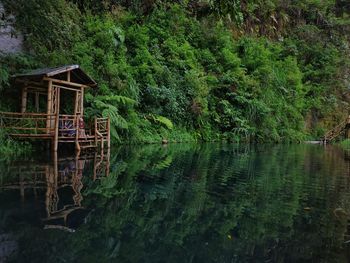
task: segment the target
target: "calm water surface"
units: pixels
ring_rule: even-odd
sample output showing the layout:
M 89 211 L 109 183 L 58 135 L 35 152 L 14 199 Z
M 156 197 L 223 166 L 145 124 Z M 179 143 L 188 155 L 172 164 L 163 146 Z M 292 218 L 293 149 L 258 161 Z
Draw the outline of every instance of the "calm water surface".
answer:
M 349 230 L 350 210 L 350 156 L 336 147 L 312 145 L 273 145 L 247 146 L 210 144 L 198 145 L 177 144 L 165 146 L 149 146 L 114 149 L 110 156 L 95 155 L 45 160 L 0 160 L 0 262 L 350 262 L 350 234 Z

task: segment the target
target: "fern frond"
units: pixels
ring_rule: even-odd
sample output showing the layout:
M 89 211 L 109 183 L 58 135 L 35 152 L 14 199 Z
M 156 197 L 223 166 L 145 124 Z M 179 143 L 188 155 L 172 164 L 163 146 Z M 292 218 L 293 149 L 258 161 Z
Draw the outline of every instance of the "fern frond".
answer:
M 173 124 L 171 120 L 165 117 L 161 116 L 154 116 L 154 121 L 159 123 L 163 125 L 167 128 L 171 130 L 172 128 L 173 130 Z
M 109 106 L 111 107 L 105 108 L 102 112 L 102 116 L 105 117 L 109 117 L 111 122 L 111 125 L 117 128 L 124 129 L 128 129 L 128 124 L 126 120 L 119 114 L 117 109 L 113 106 Z
M 114 102 L 119 103 L 123 105 L 130 106 L 132 106 L 136 104 L 136 101 L 130 98 L 125 96 L 116 95 L 112 95 L 110 96 L 99 96 L 95 99 L 102 101 L 109 102 Z

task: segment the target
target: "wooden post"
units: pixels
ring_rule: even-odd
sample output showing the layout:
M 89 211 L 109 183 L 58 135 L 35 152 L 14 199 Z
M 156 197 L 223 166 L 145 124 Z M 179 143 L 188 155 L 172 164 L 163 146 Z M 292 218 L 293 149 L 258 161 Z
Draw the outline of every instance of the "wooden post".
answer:
M 22 90 L 22 100 L 21 109 L 21 113 L 22 113 L 26 112 L 27 102 L 27 98 L 28 94 L 27 91 L 27 87 L 23 87 Z
M 49 134 L 50 133 L 51 123 L 52 105 L 52 81 L 50 80 L 48 84 L 47 103 L 47 115 L 48 113 L 46 125 L 47 130 L 47 134 Z
M 74 107 L 75 123 L 75 128 L 76 126 L 75 133 L 76 131 L 75 138 L 75 143 L 76 151 L 77 155 L 80 155 L 81 147 L 80 148 L 79 137 L 79 124 L 80 120 L 79 103 L 80 102 L 79 97 L 79 90 L 77 90 L 75 94 L 75 103 Z
M 81 88 L 80 99 L 80 107 L 79 111 L 80 109 L 80 113 L 83 117 L 84 107 L 84 88 Z
M 76 120 L 75 124 L 76 126 L 76 132 L 75 136 L 76 134 L 75 139 L 76 149 L 77 155 L 79 155 L 81 150 L 81 148 L 79 142 L 79 127 L 80 115 L 77 115 L 75 116 Z
M 71 80 L 71 71 L 68 71 L 67 74 L 67 81 L 70 82 Z
M 97 128 L 97 117 L 95 117 L 94 120 L 94 128 L 95 142 L 95 146 L 97 149 L 98 145 L 97 131 L 98 133 Z
M 79 111 L 78 106 L 78 101 L 79 95 L 79 91 L 76 91 L 75 96 L 74 112 L 75 117 L 78 113 L 78 109 Z
M 107 123 L 107 148 L 110 149 L 110 119 L 108 116 Z
M 56 154 L 57 153 L 58 147 L 59 128 L 59 121 L 60 103 L 60 88 L 56 87 L 56 101 L 55 124 L 54 138 L 53 145 L 53 150 Z
M 39 92 L 35 92 L 35 104 L 36 112 L 39 112 Z
M 102 154 L 104 150 L 104 139 L 102 135 L 101 137 L 101 150 Z

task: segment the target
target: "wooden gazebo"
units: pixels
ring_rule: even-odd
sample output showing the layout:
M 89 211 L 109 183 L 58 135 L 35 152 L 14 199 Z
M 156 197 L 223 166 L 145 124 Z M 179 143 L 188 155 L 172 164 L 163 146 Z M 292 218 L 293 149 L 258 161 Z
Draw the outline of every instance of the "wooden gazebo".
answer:
M 10 136 L 23 139 L 34 139 L 47 140 L 51 141 L 52 151 L 57 152 L 59 143 L 74 143 L 77 151 L 86 148 L 95 148 L 99 147 L 103 149 L 105 143 L 108 149 L 110 146 L 110 123 L 109 118 L 95 118 L 93 123 L 87 127 L 84 122 L 84 92 L 86 88 L 93 88 L 97 86 L 96 82 L 91 78 L 77 65 L 69 65 L 56 68 L 48 68 L 36 70 L 25 74 L 15 75 L 14 79 L 16 87 L 21 90 L 21 99 L 20 112 L 0 112 L 0 128 L 5 129 Z

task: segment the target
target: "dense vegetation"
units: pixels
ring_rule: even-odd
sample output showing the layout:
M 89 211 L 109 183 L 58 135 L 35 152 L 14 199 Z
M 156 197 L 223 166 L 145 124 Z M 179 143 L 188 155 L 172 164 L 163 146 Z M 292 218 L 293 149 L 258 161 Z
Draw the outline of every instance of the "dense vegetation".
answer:
M 110 115 L 113 126 L 113 136 L 116 142 L 154 142 L 165 138 L 171 141 L 215 140 L 266 141 L 298 141 L 310 137 L 317 138 L 346 115 L 348 107 L 347 90 L 348 85 L 350 5 L 345 0 L 302 0 L 298 1 L 260 0 L 201 1 L 109 0 L 100 1 L 86 0 L 2 0 L 8 15 L 13 13 L 16 18 L 15 28 L 25 36 L 25 53 L 1 56 L 0 91 L 6 94 L 10 89 L 9 77 L 12 73 L 33 68 L 77 63 L 99 83 L 99 90 L 90 90 L 86 97 L 87 113 L 90 117 L 96 114 Z M 0 100 L 0 109 L 9 109 L 15 105 L 14 101 Z

